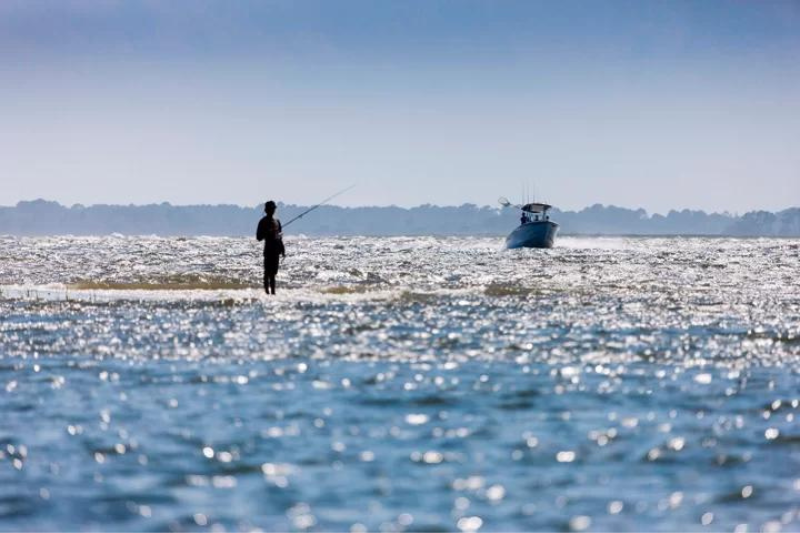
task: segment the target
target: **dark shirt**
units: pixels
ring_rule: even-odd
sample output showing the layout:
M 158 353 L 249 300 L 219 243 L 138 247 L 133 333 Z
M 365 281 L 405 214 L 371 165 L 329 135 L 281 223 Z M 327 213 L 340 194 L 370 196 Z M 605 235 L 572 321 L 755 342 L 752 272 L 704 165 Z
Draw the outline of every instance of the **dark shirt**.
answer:
M 258 241 L 264 241 L 264 255 L 285 255 L 285 248 L 282 239 L 282 228 L 280 220 L 265 216 L 259 222 L 257 229 L 256 237 Z

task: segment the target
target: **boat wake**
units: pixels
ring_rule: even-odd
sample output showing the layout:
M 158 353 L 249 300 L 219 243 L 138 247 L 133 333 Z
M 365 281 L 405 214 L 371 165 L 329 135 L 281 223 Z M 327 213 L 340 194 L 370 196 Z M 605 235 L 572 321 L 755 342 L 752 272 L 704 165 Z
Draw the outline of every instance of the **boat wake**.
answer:
M 558 247 L 567 249 L 584 250 L 625 250 L 631 248 L 628 239 L 621 237 L 588 237 L 562 236 L 559 240 Z

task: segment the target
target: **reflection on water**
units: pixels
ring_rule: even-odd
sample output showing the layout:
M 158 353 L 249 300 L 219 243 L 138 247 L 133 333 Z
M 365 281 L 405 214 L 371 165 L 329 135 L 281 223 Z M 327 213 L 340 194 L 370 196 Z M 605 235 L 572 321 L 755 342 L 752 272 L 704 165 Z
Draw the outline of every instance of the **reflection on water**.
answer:
M 681 239 L 562 239 L 554 250 L 500 251 L 499 240 L 478 238 L 293 239 L 279 282 L 285 289 L 272 299 L 261 294 L 258 244 L 244 239 L 0 238 L 0 529 L 229 530 L 675 530 L 797 530 L 800 491 L 800 287 L 800 242 L 791 240 Z

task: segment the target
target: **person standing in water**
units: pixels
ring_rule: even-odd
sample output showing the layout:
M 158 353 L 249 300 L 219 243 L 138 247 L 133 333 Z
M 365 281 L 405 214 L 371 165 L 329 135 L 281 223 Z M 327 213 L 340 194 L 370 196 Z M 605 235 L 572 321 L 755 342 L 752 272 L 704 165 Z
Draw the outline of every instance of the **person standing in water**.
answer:
M 271 200 L 265 203 L 265 216 L 260 220 L 257 228 L 256 237 L 258 241 L 264 241 L 264 289 L 267 294 L 275 294 L 275 278 L 279 269 L 280 257 L 285 257 L 285 248 L 282 239 L 282 227 L 280 221 L 274 217 L 277 207 L 275 202 Z

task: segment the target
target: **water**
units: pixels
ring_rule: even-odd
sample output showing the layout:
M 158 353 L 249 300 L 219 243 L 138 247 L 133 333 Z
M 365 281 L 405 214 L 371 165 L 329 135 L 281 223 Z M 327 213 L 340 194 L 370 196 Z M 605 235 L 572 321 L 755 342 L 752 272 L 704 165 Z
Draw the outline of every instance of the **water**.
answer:
M 0 244 L 0 530 L 494 530 L 800 530 L 800 283 L 800 240 L 677 238 L 561 238 L 556 249 L 500 251 L 501 238 L 290 239 L 276 298 L 261 295 L 258 244 L 248 239 L 77 238 L 2 238 Z

